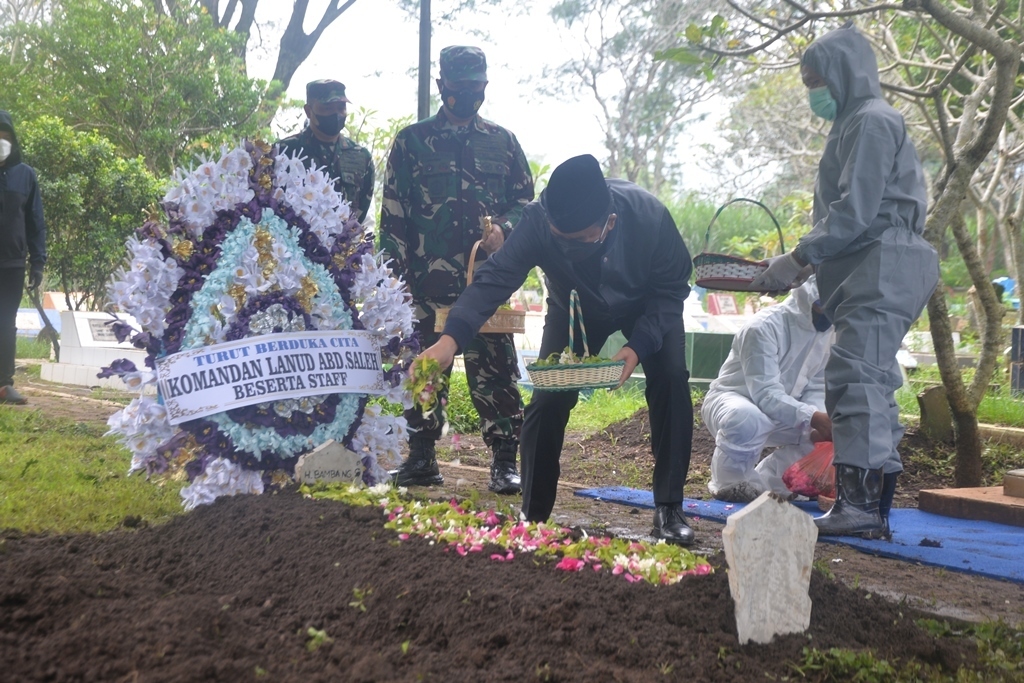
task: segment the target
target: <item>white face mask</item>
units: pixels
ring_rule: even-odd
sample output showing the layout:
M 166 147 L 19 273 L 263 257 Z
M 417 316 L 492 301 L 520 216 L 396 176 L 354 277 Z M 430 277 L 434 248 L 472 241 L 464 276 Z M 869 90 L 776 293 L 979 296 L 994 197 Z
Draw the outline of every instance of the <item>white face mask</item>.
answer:
M 8 158 L 10 154 L 12 149 L 12 145 L 10 141 L 5 139 L 0 139 L 0 162 L 4 161 Z

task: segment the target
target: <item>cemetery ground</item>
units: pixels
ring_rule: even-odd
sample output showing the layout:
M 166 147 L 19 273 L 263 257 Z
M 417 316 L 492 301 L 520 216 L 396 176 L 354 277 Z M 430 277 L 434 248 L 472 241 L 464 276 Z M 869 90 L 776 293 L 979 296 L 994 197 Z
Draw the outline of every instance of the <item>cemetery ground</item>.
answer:
M 606 571 L 559 572 L 552 561 L 521 553 L 511 562 L 495 562 L 488 550 L 463 556 L 415 538 L 400 542 L 377 509 L 304 498 L 292 487 L 273 495 L 232 497 L 183 515 L 174 486 L 157 487 L 136 476 L 126 478 L 127 456 L 103 434 L 106 417 L 126 402 L 124 395 L 43 383 L 22 365 L 17 381 L 32 403 L 0 409 L 0 611 L 0 680 L 239 681 L 766 681 L 1024 680 L 1024 586 L 866 555 L 845 547 L 819 542 L 811 581 L 812 615 L 808 633 L 777 638 L 770 646 L 738 644 L 719 524 L 697 519 L 695 552 L 708 557 L 716 572 L 666 587 L 628 582 Z M 576 487 L 615 485 L 648 488 L 653 465 L 645 410 L 571 433 L 562 460 L 562 480 L 553 521 L 588 533 L 643 538 L 650 532 L 651 511 L 575 497 Z M 517 502 L 487 493 L 489 455 L 478 436 L 461 435 L 457 450 L 450 435 L 441 445 L 443 486 L 410 491 L 430 499 L 473 498 L 482 506 Z M 918 489 L 951 486 L 951 453 L 911 430 L 902 447 L 906 468 L 896 506 L 913 506 Z M 713 442 L 698 424 L 686 496 L 704 498 Z M 989 448 L 987 476 L 1020 464 L 1019 449 Z

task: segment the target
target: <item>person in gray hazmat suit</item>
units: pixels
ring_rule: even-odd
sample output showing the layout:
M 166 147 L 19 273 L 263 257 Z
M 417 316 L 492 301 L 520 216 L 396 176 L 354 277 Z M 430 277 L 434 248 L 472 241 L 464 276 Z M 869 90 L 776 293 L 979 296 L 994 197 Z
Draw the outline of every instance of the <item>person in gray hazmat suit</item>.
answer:
M 889 537 L 888 516 L 902 464 L 896 448 L 903 434 L 893 393 L 903 383 L 895 356 L 904 337 L 930 297 L 939 279 L 937 251 L 923 237 L 927 200 L 924 174 L 902 116 L 883 99 L 875 56 L 867 40 L 851 24 L 828 33 L 810 45 L 801 59 L 801 73 L 814 114 L 833 121 L 818 168 L 813 207 L 813 227 L 792 252 L 767 260 L 768 268 L 752 285 L 766 292 L 789 287 L 808 264 L 814 268 L 824 310 L 835 326 L 835 340 L 825 372 L 825 406 L 832 423 L 835 458 L 837 498 L 833 509 L 815 521 L 820 534 Z

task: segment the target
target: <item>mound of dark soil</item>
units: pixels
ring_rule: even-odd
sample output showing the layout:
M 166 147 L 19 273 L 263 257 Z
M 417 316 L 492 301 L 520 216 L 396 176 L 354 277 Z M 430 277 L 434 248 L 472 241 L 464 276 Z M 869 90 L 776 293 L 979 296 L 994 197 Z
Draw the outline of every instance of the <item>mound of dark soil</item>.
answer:
M 870 648 L 889 661 L 915 659 L 954 667 L 973 654 L 963 642 L 933 639 L 915 626 L 910 611 L 814 574 L 810 588 L 814 606 L 809 634 L 783 637 L 768 646 L 738 645 L 725 569 L 668 588 L 629 583 L 606 572 L 563 573 L 527 554 L 506 563 L 493 562 L 487 552 L 463 557 L 420 540 L 401 542 L 382 526 L 380 511 L 284 494 L 224 499 L 158 527 L 96 536 L 33 537 L 10 532 L 0 537 L 0 674 L 4 681 L 632 681 L 668 680 L 758 682 L 790 674 L 804 647 Z M 333 639 L 310 651 L 310 627 Z

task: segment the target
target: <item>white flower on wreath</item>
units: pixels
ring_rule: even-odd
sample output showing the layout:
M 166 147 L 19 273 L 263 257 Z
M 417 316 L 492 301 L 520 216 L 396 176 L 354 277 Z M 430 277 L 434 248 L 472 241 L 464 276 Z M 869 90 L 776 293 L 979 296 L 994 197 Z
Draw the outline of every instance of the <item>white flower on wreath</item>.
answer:
M 181 495 L 185 511 L 189 511 L 200 505 L 211 504 L 217 497 L 243 494 L 261 494 L 265 490 L 261 473 L 243 469 L 238 465 L 224 458 L 216 458 L 208 464 L 204 473 L 196 477 L 190 485 L 182 488 Z

